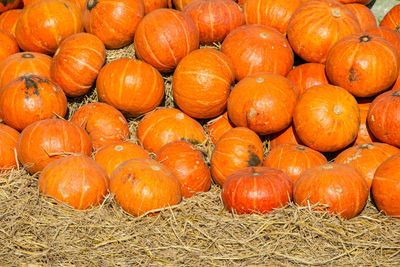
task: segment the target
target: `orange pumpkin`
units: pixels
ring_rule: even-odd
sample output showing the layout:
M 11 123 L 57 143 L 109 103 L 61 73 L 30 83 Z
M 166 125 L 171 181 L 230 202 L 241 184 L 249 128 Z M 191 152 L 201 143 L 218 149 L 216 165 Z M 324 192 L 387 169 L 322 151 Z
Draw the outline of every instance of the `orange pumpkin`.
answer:
M 92 151 L 92 144 L 89 136 L 82 128 L 71 122 L 61 119 L 45 119 L 33 123 L 28 126 L 22 131 L 17 144 L 17 149 L 18 159 L 28 171 L 32 174 L 42 170 L 51 162 L 59 158 L 67 156 L 74 153 L 79 153 L 87 155 L 90 155 Z
M 282 144 L 301 144 L 301 142 L 294 130 L 293 124 L 292 123 L 289 127 L 279 132 L 272 134 L 269 136 L 270 144 L 270 149 L 274 149 L 276 147 Z
M 76 33 L 84 31 L 83 30 L 81 10 L 77 5 L 67 0 L 46 0 L 24 8 L 22 13 L 16 24 L 15 35 L 20 47 L 24 51 L 31 51 L 49 54 L 53 54 L 57 49 L 60 43 L 66 38 Z
M 213 118 L 223 113 L 226 108 L 227 102 L 231 87 L 235 80 L 233 65 L 228 57 L 224 54 L 212 48 L 205 48 L 195 50 L 181 60 L 176 69 L 173 75 L 172 82 L 172 87 L 174 100 L 181 110 L 190 116 L 196 118 Z
M 68 96 L 74 97 L 84 95 L 89 91 L 96 79 L 99 72 L 105 61 L 105 49 L 104 45 L 100 39 L 93 35 L 88 33 L 77 33 L 65 39 L 59 47 L 53 57 L 51 67 L 51 77 L 63 90 Z
M 357 18 L 350 9 L 334 0 L 321 0 L 317 1 L 309 1 L 302 3 L 292 16 L 287 27 L 287 37 L 295 53 L 308 62 L 325 63 L 327 54 L 331 47 L 339 40 L 347 35 L 361 31 L 361 29 Z
M 238 81 L 251 74 L 259 72 L 268 72 L 280 74 L 285 76 L 292 68 L 294 61 L 294 57 L 293 52 L 288 42 L 284 36 L 274 28 L 262 25 L 243 25 L 232 31 L 224 40 L 221 47 L 221 51 L 227 55 L 231 60 L 234 66 L 235 72 L 235 76 Z
M 227 115 L 227 111 L 220 116 L 214 119 L 207 122 L 207 124 L 208 134 L 213 144 L 217 144 L 216 143 L 224 133 L 228 131 L 234 127 L 230 122 Z
M 1 1 L 0 2 L 0 13 L 1 13 L 5 11 L 19 7 L 20 3 L 21 5 L 21 0 L 3 0 Z
M 138 158 L 129 160 L 121 164 L 113 173 L 110 180 L 110 191 L 114 194 L 114 198 L 125 211 L 130 214 L 136 216 L 142 215 L 156 209 L 165 208 L 180 203 L 181 199 L 181 187 L 178 179 L 169 168 L 154 160 Z
M 326 63 L 326 73 L 331 83 L 344 88 L 357 97 L 370 97 L 376 95 L 392 86 L 397 79 L 400 67 L 400 56 L 390 42 L 376 34 L 361 32 L 344 37 L 335 44 L 328 53 Z
M 0 62 L 0 89 L 6 85 L 9 82 L 14 79 L 24 75 L 38 75 L 50 78 L 50 69 L 52 57 L 44 54 L 32 52 L 21 52 L 12 55 L 8 57 L 4 60 Z
M 127 141 L 118 142 L 107 145 L 98 150 L 94 156 L 94 158 L 104 169 L 107 173 L 110 178 L 115 169 L 122 163 L 131 159 L 136 158 L 150 158 L 149 153 L 137 144 Z
M 369 192 L 367 183 L 365 179 L 354 167 L 343 164 L 332 164 L 334 163 L 315 166 L 303 172 L 294 185 L 293 198 L 296 203 L 301 206 L 311 206 L 319 203 L 327 206 L 324 209 L 332 213 L 337 214 L 344 218 L 349 219 L 354 217 L 360 213 L 367 201 Z M 322 207 L 315 207 L 319 209 Z
M 368 125 L 367 124 L 367 117 L 368 111 L 372 101 L 372 99 L 368 98 L 364 98 L 366 99 L 357 99 L 359 108 L 360 108 L 360 125 L 356 140 L 355 139 L 354 145 L 358 145 L 366 143 L 371 143 L 377 141 L 377 140 L 373 135 L 370 130 Z
M 56 117 L 64 117 L 67 111 L 67 100 L 65 95 L 59 86 L 47 78 L 42 76 L 31 75 L 27 75 L 15 79 L 10 82 L 0 90 L 0 116 L 6 124 L 19 131 L 23 129 L 30 124 L 39 120 L 48 119 Z
M 0 29 L 7 31 L 15 37 L 15 31 L 16 23 L 18 19 L 22 12 L 22 9 L 10 9 L 12 10 L 4 11 L 6 12 L 0 14 Z
M 222 186 L 226 178 L 235 171 L 248 167 L 261 166 L 263 161 L 263 148 L 262 143 L 258 135 L 253 131 L 247 128 L 241 127 L 236 127 L 223 134 L 216 144 L 212 154 L 210 168 L 213 179 L 218 185 Z
M 17 167 L 16 147 L 19 136 L 19 132 L 12 128 L 0 122 L 0 173 L 7 172 Z
M 375 27 L 371 27 L 365 30 L 365 31 L 369 33 L 373 33 L 378 35 L 386 39 L 387 40 L 394 46 L 400 56 L 400 33 L 392 29 L 382 26 L 378 27 L 378 26 Z
M 385 15 L 383 19 L 381 21 L 379 26 L 382 26 L 390 28 L 397 31 L 398 33 L 400 30 L 400 4 L 396 4 L 398 5 L 393 6 Z
M 400 154 L 397 153 L 386 160 L 377 168 L 372 182 L 371 190 L 373 199 L 378 209 L 388 216 L 392 216 L 400 220 L 400 181 L 399 176 L 400 168 Z
M 86 155 L 81 155 L 73 155 L 55 160 L 46 166 L 41 173 L 38 180 L 39 190 L 42 195 L 53 197 L 57 202 L 61 202 L 76 209 L 84 210 L 101 204 L 107 192 L 109 185 L 107 174 L 98 163 Z
M 370 187 L 376 170 L 381 163 L 391 156 L 395 154 L 400 153 L 400 149 L 397 148 L 388 144 L 375 142 L 373 143 L 366 143 L 359 145 L 350 147 L 340 153 L 335 159 L 335 163 L 351 165 L 359 171 L 363 175 L 367 182 L 369 189 Z
M 314 166 L 315 166 L 327 163 L 327 160 L 324 155 L 317 151 L 312 149 L 305 146 L 294 144 L 282 144 L 270 150 L 264 160 L 263 166 L 279 169 L 285 172 L 291 179 L 294 184 L 302 172 Z
M 8 31 L 2 30 L 0 28 L 0 62 L 7 58 L 7 57 L 20 51 L 19 48 L 18 44 L 14 36 L 7 32 Z
M 325 84 L 330 84 L 326 76 L 325 69 L 325 65 L 318 63 L 306 63 L 297 66 L 288 73 L 286 77 L 292 82 L 297 89 L 300 96 L 306 89 L 307 89 L 313 86 Z
M 198 192 L 205 192 L 209 190 L 211 183 L 211 176 L 210 171 L 204 161 L 202 153 L 191 143 L 184 141 L 175 141 L 165 145 L 156 152 L 156 160 L 169 168 L 175 175 L 178 179 L 181 185 L 182 197 L 187 198 L 191 197 Z
M 138 25 L 134 40 L 134 46 L 137 57 L 143 60 L 162 72 L 169 72 L 173 71 L 181 59 L 187 55 L 192 51 L 198 48 L 199 44 L 199 34 L 193 21 L 185 14 L 179 11 L 171 9 L 162 8 L 155 10 L 144 17 Z
M 307 146 L 321 152 L 330 152 L 337 151 L 344 148 L 356 139 L 360 123 L 360 113 L 357 101 L 350 93 L 343 88 L 331 85 L 320 85 L 309 88 L 301 95 L 294 110 L 293 120 L 296 133 L 302 142 Z
M 120 58 L 107 64 L 101 69 L 96 82 L 96 88 L 99 99 L 115 107 L 129 117 L 136 117 L 152 110 L 160 104 L 164 97 L 164 83 L 161 74 L 152 66 L 140 60 L 136 60 L 128 58 Z
M 83 22 L 86 32 L 96 35 L 104 44 L 109 49 L 114 49 L 123 47 L 131 43 L 134 39 L 135 32 L 139 23 L 143 17 L 145 12 L 144 1 L 140 0 L 132 0 L 128 1 L 122 0 L 87 0 L 83 13 Z
M 86 3 L 86 0 L 67 0 L 75 4 L 83 11 Z M 46 1 L 44 0 L 23 0 L 24 6 L 25 7 L 27 7 L 42 1 Z
M 352 3 L 350 4 L 346 4 L 345 6 L 347 7 L 354 13 L 358 20 L 361 28 L 363 31 L 371 27 L 375 27 L 377 26 L 377 22 L 375 16 L 371 10 L 369 8 L 362 4 L 358 3 Z
M 128 124 L 122 113 L 110 105 L 103 103 L 90 103 L 83 106 L 76 111 L 71 118 L 70 121 L 76 124 L 87 131 L 92 141 L 94 150 L 98 150 L 100 148 L 112 143 L 129 139 L 129 133 Z
M 206 139 L 206 135 L 200 123 L 178 110 L 173 108 L 159 108 L 148 114 L 140 121 L 137 127 L 137 138 L 144 148 L 150 152 L 157 152 L 161 147 L 170 142 L 180 140 L 188 141 L 193 144 L 202 144 Z
M 199 33 L 199 40 L 200 44 L 211 44 L 215 42 L 222 42 L 231 31 L 245 23 L 244 15 L 238 4 L 231 0 L 198 0 L 189 3 L 183 10 L 183 13 L 187 14 L 194 22 Z
M 229 119 L 237 126 L 247 127 L 259 134 L 264 135 L 278 132 L 288 127 L 291 123 L 294 109 L 298 96 L 294 86 L 288 79 L 280 75 L 271 73 L 257 73 L 248 76 L 238 82 L 232 90 L 228 100 L 228 111 Z
M 269 26 L 274 28 L 278 30 L 282 34 L 286 35 L 287 26 L 290 19 L 296 9 L 300 6 L 301 2 L 300 0 L 277 0 L 273 1 L 257 0 L 246 0 L 243 6 L 245 18 L 247 24 L 259 24 Z

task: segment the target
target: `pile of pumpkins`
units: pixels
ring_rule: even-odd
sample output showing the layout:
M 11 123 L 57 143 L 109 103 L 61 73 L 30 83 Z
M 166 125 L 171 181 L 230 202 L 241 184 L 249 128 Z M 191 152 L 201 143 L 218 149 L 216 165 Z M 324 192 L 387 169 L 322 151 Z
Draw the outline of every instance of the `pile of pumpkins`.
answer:
M 222 201 L 228 210 L 237 214 L 250 213 L 265 214 L 290 202 L 325 210 L 349 219 L 359 214 L 365 205 L 370 191 L 378 209 L 390 216 L 400 216 L 400 55 L 400 5 L 394 6 L 378 25 L 374 15 L 367 6 L 372 0 L 247 0 L 236 2 L 231 0 L 55 0 L 11 0 L 0 2 L 0 116 L 4 123 L 0 124 L 0 165 L 2 172 L 7 173 L 21 164 L 31 175 L 38 174 L 39 192 L 77 209 L 86 209 L 100 204 L 109 191 L 126 212 L 136 216 L 153 212 L 209 189 L 212 181 L 221 187 Z M 68 100 L 90 93 L 91 89 L 96 90 L 99 102 L 85 104 L 66 120 Z M 137 59 L 121 58 L 105 63 L 107 49 L 117 49 L 133 44 Z M 165 83 L 162 75 L 172 75 L 172 93 L 177 108 L 165 107 Z M 214 150 L 207 160 L 197 145 L 208 144 Z M 127 120 L 138 120 L 137 128 L 130 131 Z M 267 140 L 269 145 L 267 152 L 263 145 Z

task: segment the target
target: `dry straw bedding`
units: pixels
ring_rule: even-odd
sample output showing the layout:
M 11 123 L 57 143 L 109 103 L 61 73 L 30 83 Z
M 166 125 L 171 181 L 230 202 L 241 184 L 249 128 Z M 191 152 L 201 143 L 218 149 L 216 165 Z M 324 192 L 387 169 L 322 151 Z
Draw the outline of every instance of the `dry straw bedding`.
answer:
M 159 215 L 153 216 L 132 217 L 124 212 L 113 199 L 112 195 L 108 195 L 104 203 L 99 207 L 84 211 L 78 211 L 56 203 L 50 199 L 40 196 L 37 185 L 37 175 L 31 176 L 23 168 L 0 176 L 0 266 L 119 266 L 144 265 L 198 266 L 209 265 L 266 265 L 270 266 L 313 265 L 354 265 L 358 266 L 365 265 L 393 266 L 400 265 L 400 221 L 380 214 L 370 201 L 359 216 L 350 220 L 344 220 L 323 212 L 314 212 L 306 207 L 298 207 L 293 204 L 266 215 L 234 215 L 224 209 L 220 196 L 220 188 L 214 184 L 210 191 L 182 201 L 179 205 L 162 210 Z M 69 116 L 82 105 L 98 100 L 93 90 L 88 96 L 72 100 L 69 105 Z M 134 57 L 134 49 L 130 46 L 126 48 L 107 52 L 107 61 L 122 57 Z M 173 103 L 171 92 L 171 77 L 165 77 L 167 97 L 162 105 L 172 107 Z M 133 138 L 138 119 L 130 119 L 129 124 Z M 212 148 L 208 143 L 201 147 L 208 159 Z

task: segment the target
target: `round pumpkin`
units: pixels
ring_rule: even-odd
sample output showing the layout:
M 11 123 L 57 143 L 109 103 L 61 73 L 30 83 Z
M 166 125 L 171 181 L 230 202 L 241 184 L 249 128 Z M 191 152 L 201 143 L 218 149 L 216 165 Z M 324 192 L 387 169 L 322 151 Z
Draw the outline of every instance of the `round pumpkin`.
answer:
M 211 157 L 210 169 L 213 179 L 218 185 L 222 186 L 226 178 L 235 171 L 248 167 L 261 166 L 263 161 L 263 145 L 258 135 L 253 131 L 247 128 L 241 127 L 236 127 L 223 134 L 216 144 Z
M 379 25 L 380 26 L 382 26 L 390 28 L 397 31 L 398 32 L 400 32 L 400 4 L 396 4 L 398 5 L 393 6 L 385 15 L 381 21 Z
M 318 1 L 309 1 L 302 3 L 294 13 L 289 21 L 287 29 L 287 37 L 295 53 L 308 62 L 325 63 L 327 54 L 331 47 L 340 39 L 350 34 L 360 32 L 361 29 L 357 18 L 350 9 L 334 0 L 320 0 Z
M 375 34 L 362 32 L 350 35 L 345 37 L 340 40 L 332 47 L 327 56 L 326 65 L 326 73 L 331 83 L 344 88 L 357 97 L 370 97 L 376 95 L 392 86 L 397 79 L 400 67 L 400 56 L 394 47 L 385 39 Z
M 105 146 L 100 149 L 95 153 L 94 158 L 96 162 L 100 164 L 107 173 L 110 178 L 115 169 L 122 163 L 131 159 L 138 158 L 151 158 L 148 152 L 138 145 L 134 143 L 127 141 L 122 142 L 116 142 Z
M 194 118 L 213 118 L 223 113 L 226 108 L 227 102 L 231 87 L 235 80 L 233 65 L 228 57 L 221 52 L 211 48 L 204 48 L 195 50 L 181 60 L 178 65 L 172 77 L 172 88 L 174 100 L 181 110 L 188 115 Z
M 32 174 L 42 170 L 51 162 L 59 158 L 67 156 L 76 153 L 90 155 L 92 151 L 92 144 L 89 135 L 80 127 L 73 123 L 62 119 L 45 119 L 33 123 L 29 125 L 22 131 L 17 144 L 17 151 L 18 159 L 28 171 Z
M 181 199 L 181 187 L 179 181 L 169 168 L 154 160 L 138 158 L 129 160 L 119 165 L 112 175 L 110 181 L 110 191 L 114 194 L 114 198 L 125 211 L 132 215 L 137 216 L 152 212 L 152 210 L 164 208 L 180 203 Z
M 400 90 L 390 90 L 379 95 L 373 100 L 369 109 L 367 116 L 367 124 L 372 133 L 376 138 L 382 142 L 393 145 L 400 148 L 400 133 L 399 129 L 400 125 L 400 117 L 397 115 L 400 111 Z
M 87 131 L 91 139 L 94 150 L 98 150 L 100 148 L 112 143 L 129 139 L 129 130 L 127 121 L 119 111 L 110 105 L 103 103 L 89 103 L 78 109 L 71 117 L 70 121 L 76 124 Z
M 199 34 L 193 21 L 185 14 L 179 11 L 171 9 L 162 8 L 155 10 L 144 17 L 140 22 L 137 28 L 134 39 L 134 46 L 136 54 L 139 59 L 143 60 L 162 72 L 172 72 L 178 64 L 180 60 L 194 50 L 198 48 L 199 44 Z
M 0 29 L 0 62 L 7 58 L 7 57 L 20 51 L 19 48 L 18 44 L 14 36 L 7 32 L 7 31 Z
M 289 21 L 296 9 L 300 6 L 301 2 L 300 0 L 277 0 L 273 1 L 267 0 L 246 0 L 243 6 L 243 10 L 245 18 L 247 24 L 257 24 L 269 26 L 274 28 L 278 30 L 282 34 L 286 35 L 287 26 Z
M 213 144 L 217 144 L 216 143 L 224 133 L 228 131 L 234 127 L 231 123 L 228 118 L 227 111 L 220 116 L 214 119 L 207 122 L 208 135 L 210 138 Z
M 353 218 L 361 212 L 367 201 L 369 192 L 367 183 L 364 177 L 353 167 L 348 165 L 330 163 L 332 164 L 325 164 L 312 167 L 302 173 L 294 185 L 293 196 L 295 203 L 301 206 L 312 206 L 316 204 L 326 205 L 323 209 L 347 219 Z M 317 206 L 316 209 L 322 209 Z
M 259 72 L 270 72 L 286 76 L 288 72 L 293 68 L 294 58 L 293 52 L 287 40 L 282 34 L 272 27 L 261 25 L 244 25 L 237 28 L 227 35 L 221 46 L 221 51 L 230 58 L 234 66 L 236 80 L 240 80 L 249 75 Z
M 244 16 L 242 11 L 238 4 L 231 0 L 197 0 L 189 3 L 182 11 L 184 13 L 188 15 L 194 22 L 199 33 L 199 40 L 200 44 L 211 44 L 215 42 L 222 42 L 229 33 L 236 28 L 246 23 L 245 22 Z
M 292 82 L 297 89 L 300 96 L 306 89 L 307 89 L 313 86 L 327 84 L 329 84 L 328 78 L 326 77 L 325 66 L 324 64 L 316 63 L 306 63 L 297 66 L 290 71 L 289 72 L 286 77 Z
M 87 33 L 77 33 L 65 39 L 58 48 L 53 57 L 51 67 L 51 77 L 63 90 L 68 96 L 74 97 L 86 94 L 90 89 L 94 83 L 105 61 L 105 48 L 103 42 L 94 35 Z
M 385 160 L 376 170 L 374 177 L 372 182 L 371 191 L 374 202 L 379 210 L 385 214 L 400 219 L 400 181 L 399 176 L 400 168 L 400 154 L 398 153 Z
M 361 98 L 357 99 L 359 108 L 360 108 L 360 125 L 356 140 L 355 139 L 354 145 L 358 145 L 366 143 L 371 143 L 377 141 L 377 140 L 373 135 L 370 130 L 368 125 L 367 124 L 367 116 L 369 108 L 373 99 L 371 98 Z
M 312 149 L 305 146 L 294 144 L 282 144 L 270 150 L 266 156 L 264 160 L 263 166 L 268 167 L 279 169 L 285 172 L 291 179 L 294 184 L 302 172 L 314 166 L 315 166 L 327 163 L 327 160 L 324 155 L 317 151 Z
M 39 120 L 48 119 L 58 117 L 65 117 L 67 110 L 67 98 L 59 86 L 47 78 L 42 76 L 30 75 L 26 75 L 15 79 L 8 83 L 0 91 L 0 116 L 6 124 L 17 130 L 21 131 L 30 124 Z
M 155 160 L 168 167 L 173 172 L 180 182 L 181 186 L 182 197 L 187 198 L 192 197 L 195 193 L 208 191 L 211 184 L 211 176 L 210 171 L 204 161 L 202 153 L 191 143 L 184 141 L 175 141 L 165 145 L 157 151 Z
M 86 32 L 93 34 L 99 38 L 109 50 L 123 47 L 131 43 L 134 39 L 135 32 L 139 23 L 144 16 L 145 8 L 143 0 L 132 0 L 128 1 L 124 0 L 87 0 L 83 13 L 83 22 Z
M 99 99 L 104 102 L 115 107 L 129 117 L 136 117 L 152 110 L 160 104 L 164 97 L 164 83 L 161 74 L 152 66 L 142 61 L 128 58 L 121 58 L 108 63 L 101 69 L 96 82 L 96 88 Z
M 138 140 L 148 152 L 157 152 L 161 147 L 170 142 L 180 140 L 188 141 L 193 144 L 200 144 L 206 141 L 206 135 L 203 128 L 200 123 L 180 111 L 180 110 L 172 108 L 159 108 L 150 113 L 146 114 L 137 126 L 137 136 Z
M 20 47 L 24 51 L 31 51 L 49 54 L 53 54 L 64 39 L 76 33 L 84 31 L 83 30 L 81 10 L 77 5 L 67 0 L 45 0 L 24 8 L 24 9 L 17 22 L 15 32 L 16 38 Z
M 83 11 L 87 0 L 67 0 L 75 4 Z M 24 6 L 25 7 L 27 7 L 42 1 L 45 1 L 43 0 L 23 0 Z
M 33 52 L 22 52 L 11 55 L 4 60 L 0 62 L 0 89 L 6 85 L 10 81 L 21 76 L 28 75 L 38 75 L 50 78 L 50 69 L 52 58 L 49 56 L 44 54 Z
M 301 144 L 301 140 L 300 140 L 295 132 L 293 125 L 292 123 L 289 127 L 279 132 L 270 135 L 269 138 L 270 143 L 269 144 L 269 148 L 272 149 L 282 144 Z
M 357 101 L 348 91 L 340 87 L 329 85 L 319 85 L 310 88 L 301 95 L 294 110 L 293 121 L 296 133 L 302 142 L 307 146 L 321 152 L 333 152 L 344 148 L 356 139 L 360 123 L 360 113 Z
M 249 167 L 236 171 L 228 176 L 223 186 L 221 193 L 222 200 L 226 209 L 232 213 L 241 214 L 250 214 L 254 213 L 261 214 L 266 214 L 276 209 L 286 206 L 291 200 L 293 187 L 292 182 L 288 176 L 283 171 L 267 167 Z
M 19 136 L 19 132 L 12 128 L 0 122 L 0 173 L 8 172 L 17 167 L 16 147 Z
M 377 26 L 377 22 L 375 16 L 372 11 L 368 7 L 363 4 L 357 3 L 352 3 L 350 4 L 346 4 L 345 6 L 351 10 L 355 15 L 357 18 L 361 28 L 363 31 L 371 27 L 373 27 Z
M 292 123 L 292 118 L 298 95 L 294 86 L 288 79 L 278 74 L 268 73 L 257 73 L 248 76 L 237 83 L 230 94 L 228 100 L 228 112 L 229 118 L 235 126 L 247 127 L 259 134 L 264 135 L 278 132 L 288 127 Z
M 42 195 L 49 196 L 60 202 L 77 209 L 84 210 L 96 206 L 102 203 L 109 187 L 109 183 L 107 175 L 101 166 L 88 156 L 86 155 L 70 155 L 70 156 L 58 159 L 52 162 L 45 167 L 41 173 L 38 180 L 39 190 Z
M 379 165 L 384 161 L 391 156 L 395 154 L 400 153 L 400 149 L 388 144 L 375 142 L 373 143 L 366 143 L 359 145 L 350 147 L 341 152 L 335 159 L 335 163 L 351 165 L 359 171 L 363 175 L 367 182 L 369 189 L 370 187 L 376 170 Z
M 389 41 L 395 48 L 399 55 L 400 55 L 400 33 L 392 29 L 382 26 L 378 26 L 374 27 L 371 27 L 365 30 L 365 31 L 369 33 L 373 33 L 378 35 Z
M 0 13 L 1 13 L 8 10 L 17 8 L 21 4 L 21 0 L 4 0 L 0 1 Z
M 18 19 L 22 12 L 22 9 L 11 9 L 0 14 L 0 29 L 7 31 L 15 37 L 15 31 L 16 23 Z

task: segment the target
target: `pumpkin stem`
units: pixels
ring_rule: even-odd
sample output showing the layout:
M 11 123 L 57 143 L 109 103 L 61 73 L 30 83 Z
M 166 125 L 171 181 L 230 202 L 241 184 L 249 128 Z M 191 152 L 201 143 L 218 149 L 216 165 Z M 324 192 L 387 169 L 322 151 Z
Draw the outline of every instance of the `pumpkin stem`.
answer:
M 91 11 L 91 9 L 93 9 L 98 3 L 98 1 L 96 0 L 88 0 L 86 6 L 89 11 Z
M 343 108 L 339 105 L 335 105 L 333 109 L 333 110 L 336 115 L 340 115 L 343 111 Z
M 34 58 L 34 55 L 30 53 L 24 53 L 24 55 L 23 53 L 21 57 L 24 58 Z
M 363 149 L 370 149 L 374 148 L 374 145 L 371 143 L 363 143 L 365 144 L 360 144 L 358 147 L 358 148 Z
M 341 13 L 340 9 L 336 8 L 335 8 L 331 10 L 331 13 L 333 17 L 337 18 L 341 17 Z
M 371 39 L 371 37 L 367 35 L 363 35 L 365 36 L 362 36 L 359 38 L 360 42 L 369 42 Z

